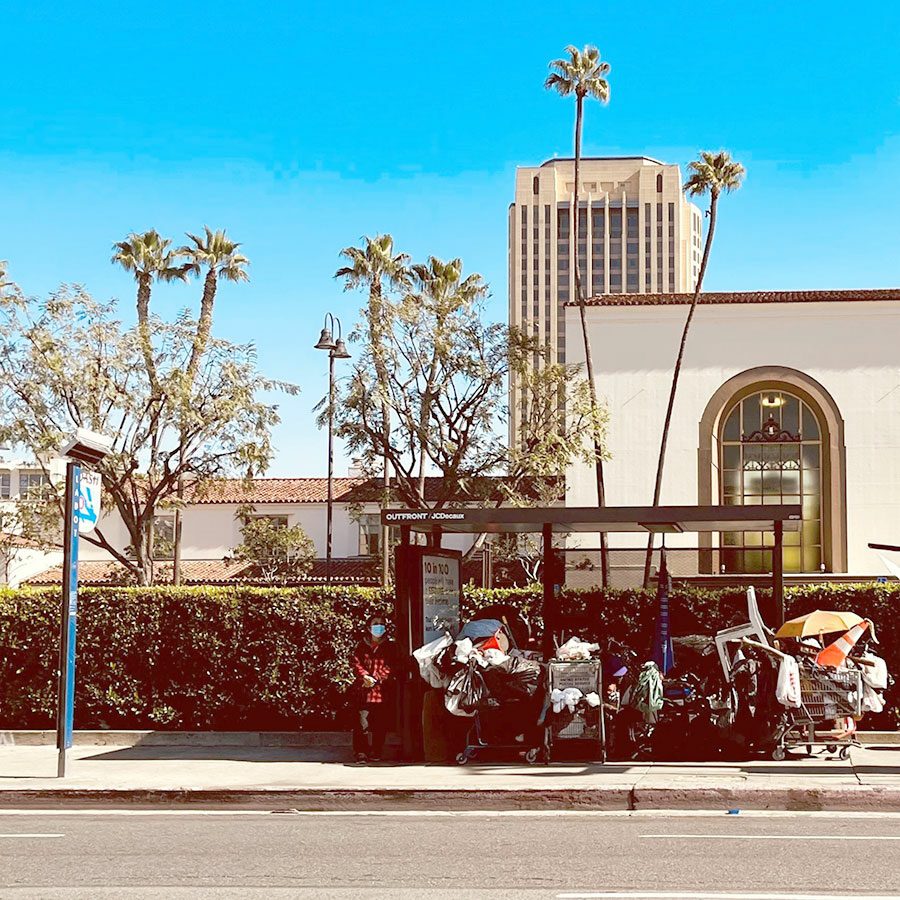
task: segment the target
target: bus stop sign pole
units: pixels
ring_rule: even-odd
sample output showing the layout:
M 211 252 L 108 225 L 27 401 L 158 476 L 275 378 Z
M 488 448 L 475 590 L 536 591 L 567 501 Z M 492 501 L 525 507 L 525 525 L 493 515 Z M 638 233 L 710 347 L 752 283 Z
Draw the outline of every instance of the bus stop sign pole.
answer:
M 67 752 L 72 745 L 73 730 L 77 617 L 78 546 L 79 532 L 75 506 L 76 498 L 80 495 L 81 468 L 76 462 L 67 463 L 65 497 L 64 544 L 64 558 L 61 601 L 59 675 L 57 719 L 58 777 L 66 776 Z

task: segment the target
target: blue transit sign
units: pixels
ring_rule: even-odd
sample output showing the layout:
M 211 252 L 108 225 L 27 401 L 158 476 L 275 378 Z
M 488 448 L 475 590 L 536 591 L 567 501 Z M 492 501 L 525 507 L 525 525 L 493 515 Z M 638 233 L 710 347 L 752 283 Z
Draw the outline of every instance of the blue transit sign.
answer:
M 78 482 L 74 497 L 74 512 L 77 524 L 77 530 L 80 535 L 92 532 L 96 527 L 100 512 L 101 480 L 99 473 L 82 472 L 77 480 Z

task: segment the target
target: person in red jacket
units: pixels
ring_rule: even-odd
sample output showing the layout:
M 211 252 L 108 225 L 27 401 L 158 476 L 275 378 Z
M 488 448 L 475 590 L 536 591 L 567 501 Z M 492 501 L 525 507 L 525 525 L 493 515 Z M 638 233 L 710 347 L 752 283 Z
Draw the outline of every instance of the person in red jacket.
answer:
M 396 673 L 396 645 L 386 637 L 386 620 L 382 616 L 372 615 L 367 622 L 366 633 L 355 649 L 351 662 L 355 677 L 354 692 L 357 706 L 353 732 L 353 750 L 357 762 L 380 761 L 393 702 Z

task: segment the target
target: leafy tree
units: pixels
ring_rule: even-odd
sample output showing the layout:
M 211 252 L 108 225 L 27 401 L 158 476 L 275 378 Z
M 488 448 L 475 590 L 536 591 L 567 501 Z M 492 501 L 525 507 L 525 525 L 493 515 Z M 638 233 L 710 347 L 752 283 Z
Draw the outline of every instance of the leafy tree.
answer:
M 691 303 L 684 325 L 674 368 L 660 444 L 653 499 L 653 506 L 659 506 L 668 438 L 677 388 L 689 331 L 700 298 L 716 227 L 718 200 L 723 193 L 730 193 L 740 188 L 745 172 L 744 166 L 732 159 L 727 151 L 722 150 L 716 153 L 701 151 L 699 159 L 691 162 L 688 167 L 691 173 L 684 185 L 684 192 L 693 197 L 710 196 L 709 221 L 700 268 Z M 645 561 L 644 582 L 648 584 L 652 555 L 653 535 L 648 540 L 648 553 Z
M 138 329 L 145 366 L 153 387 L 158 386 L 149 319 L 149 312 L 152 284 L 154 280 L 166 282 L 185 279 L 189 270 L 188 264 L 178 264 L 180 253 L 169 249 L 172 240 L 162 238 L 154 228 L 142 233 L 131 233 L 125 241 L 115 243 L 112 262 L 133 273 L 137 286 L 137 307 Z
M 521 534 L 510 533 L 492 536 L 491 546 L 495 561 L 495 565 L 500 562 L 514 562 L 530 586 L 540 584 L 541 576 L 543 551 L 541 537 L 533 534 Z
M 460 259 L 444 262 L 433 257 L 425 264 L 412 266 L 413 287 L 399 298 L 385 297 L 381 348 L 387 377 L 386 394 L 377 391 L 378 375 L 370 339 L 365 335 L 350 376 L 338 386 L 335 410 L 339 435 L 368 472 L 378 472 L 385 451 L 394 473 L 393 495 L 410 507 L 438 508 L 467 499 L 507 503 L 559 500 L 561 475 L 574 457 L 589 453 L 585 442 L 595 430 L 602 431 L 606 419 L 592 406 L 589 389 L 574 367 L 550 363 L 549 350 L 514 330 L 484 321 L 483 310 L 487 287 L 478 274 L 464 276 Z M 511 374 L 522 379 L 518 398 L 521 441 L 511 448 L 504 433 L 509 417 L 507 382 Z M 561 423 L 558 396 L 565 386 L 568 416 Z M 426 495 L 426 477 L 440 475 L 436 494 Z M 503 482 L 486 484 L 479 475 L 504 474 Z M 393 424 L 385 449 L 385 404 Z M 533 366 L 535 357 L 545 365 Z
M 234 551 L 235 558 L 252 563 L 256 573 L 270 584 L 302 579 L 310 573 L 316 554 L 315 545 L 300 525 L 288 526 L 268 517 L 256 516 L 254 506 L 241 506 L 235 515 L 241 523 L 242 543 Z
M 587 377 L 594 410 L 599 410 L 596 394 L 593 360 L 586 319 L 585 298 L 580 269 L 580 255 L 577 249 L 581 218 L 580 199 L 580 168 L 584 102 L 586 98 L 593 98 L 608 104 L 610 88 L 606 77 L 610 70 L 609 63 L 601 61 L 598 49 L 590 44 L 581 51 L 570 44 L 565 50 L 569 57 L 555 60 L 550 63 L 551 74 L 545 79 L 545 89 L 554 90 L 562 96 L 575 95 L 576 107 L 574 142 L 574 205 L 571 231 L 575 268 L 575 282 L 585 356 Z M 593 435 L 595 472 L 599 507 L 605 506 L 604 457 L 602 434 L 598 431 Z M 601 574 L 603 587 L 608 584 L 609 568 L 606 535 L 601 532 Z
M 364 237 L 362 248 L 350 246 L 343 249 L 340 254 L 349 264 L 338 269 L 334 276 L 344 280 L 345 290 L 363 288 L 368 289 L 368 305 L 363 313 L 365 328 L 376 376 L 377 389 L 382 398 L 383 436 L 383 505 L 387 506 L 390 501 L 390 470 L 387 449 L 390 439 L 390 409 L 387 401 L 388 377 L 383 349 L 384 335 L 387 325 L 384 304 L 385 288 L 394 289 L 408 287 L 410 282 L 409 257 L 403 253 L 394 253 L 393 238 L 389 233 L 374 238 Z M 382 585 L 386 586 L 389 579 L 389 554 L 382 553 Z M 389 529 L 385 526 L 382 530 L 382 547 L 388 547 Z
M 154 512 L 172 498 L 180 477 L 199 481 L 263 471 L 272 457 L 271 430 L 279 421 L 277 407 L 260 399 L 262 393 L 279 389 L 295 394 L 296 387 L 266 378 L 258 372 L 254 347 L 210 339 L 199 367 L 196 382 L 188 392 L 182 375 L 195 346 L 194 322 L 185 315 L 171 325 L 152 318 L 148 324 L 154 344 L 158 391 L 151 382 L 137 329 L 125 330 L 117 317 L 117 303 L 98 303 L 80 288 L 63 288 L 42 302 L 15 292 L 0 299 L 0 373 L 6 388 L 0 406 L 0 440 L 27 448 L 39 461 L 53 455 L 76 426 L 104 433 L 113 439 L 113 453 L 96 467 L 102 479 L 105 506 L 116 510 L 129 534 L 130 553 L 116 546 L 100 528 L 82 539 L 106 549 L 142 585 L 153 581 L 152 537 Z

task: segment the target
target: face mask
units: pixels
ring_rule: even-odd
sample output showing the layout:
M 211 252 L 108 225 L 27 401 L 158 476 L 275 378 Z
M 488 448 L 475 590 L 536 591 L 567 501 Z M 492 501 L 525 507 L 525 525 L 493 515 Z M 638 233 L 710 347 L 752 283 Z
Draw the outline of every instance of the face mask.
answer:
M 370 631 L 373 637 L 383 637 L 386 632 L 386 626 L 382 624 L 375 624 L 370 627 Z

